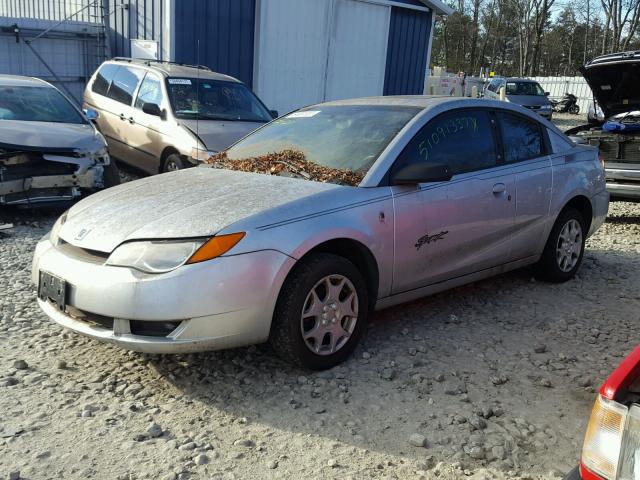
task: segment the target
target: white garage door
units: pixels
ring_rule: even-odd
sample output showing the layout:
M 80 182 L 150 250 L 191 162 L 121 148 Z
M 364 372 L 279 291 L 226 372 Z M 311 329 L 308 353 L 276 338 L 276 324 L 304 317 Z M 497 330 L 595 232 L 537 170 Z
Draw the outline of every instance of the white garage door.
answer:
M 329 100 L 377 95 L 383 95 L 389 25 L 391 7 L 349 0 L 335 0 L 333 15 L 333 29 L 330 44 L 325 100 Z
M 327 100 L 372 95 L 379 95 L 383 93 L 390 11 L 390 7 L 352 0 L 263 0 L 259 3 L 255 77 L 255 90 L 267 105 L 284 113 L 302 106 Z

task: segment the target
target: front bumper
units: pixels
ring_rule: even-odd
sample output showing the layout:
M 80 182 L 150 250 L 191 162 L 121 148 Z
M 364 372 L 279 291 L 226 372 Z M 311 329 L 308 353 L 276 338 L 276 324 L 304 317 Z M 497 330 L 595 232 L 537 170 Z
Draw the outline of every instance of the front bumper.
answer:
M 108 266 L 98 258 L 76 247 L 55 247 L 46 236 L 36 247 L 32 269 L 32 280 L 37 286 L 41 270 L 64 279 L 67 283 L 66 309 L 62 312 L 52 302 L 38 299 L 39 307 L 55 322 L 78 333 L 132 350 L 150 353 L 180 353 L 222 349 L 264 342 L 268 339 L 272 317 L 280 287 L 295 260 L 280 252 L 268 250 L 223 257 L 193 265 L 186 265 L 164 274 L 147 274 L 129 268 Z M 153 326 L 171 326 L 169 331 L 154 331 Z
M 627 199 L 636 201 L 640 201 L 640 170 L 610 168 L 606 168 L 607 188 L 612 198 L 621 199 Z
M 580 474 L 580 470 L 578 466 L 577 466 L 569 472 L 564 478 L 564 480 L 582 480 L 582 478 Z

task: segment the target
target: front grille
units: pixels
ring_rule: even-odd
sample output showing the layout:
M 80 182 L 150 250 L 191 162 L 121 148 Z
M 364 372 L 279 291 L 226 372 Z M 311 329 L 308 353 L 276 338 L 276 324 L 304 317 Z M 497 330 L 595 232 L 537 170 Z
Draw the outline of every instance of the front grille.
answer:
M 181 321 L 150 321 L 128 320 L 131 334 L 143 336 L 156 337 L 166 337 L 171 334 L 174 330 L 180 326 Z M 84 322 L 95 328 L 99 328 L 113 331 L 114 325 L 114 318 L 96 314 L 75 308 L 71 306 L 67 306 L 65 312 L 74 319 Z
M 56 248 L 69 257 L 79 260 L 97 264 L 104 264 L 109 256 L 109 253 L 102 252 L 94 250 L 77 247 L 67 242 L 60 238 Z

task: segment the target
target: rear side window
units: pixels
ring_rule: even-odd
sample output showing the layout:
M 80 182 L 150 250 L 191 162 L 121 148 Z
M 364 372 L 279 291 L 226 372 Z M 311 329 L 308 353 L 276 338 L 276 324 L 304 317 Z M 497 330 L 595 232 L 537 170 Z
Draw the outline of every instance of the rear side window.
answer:
M 117 70 L 118 70 L 119 66 L 111 64 L 104 64 L 99 70 L 96 76 L 92 86 L 92 91 L 96 93 L 101 95 L 106 96 L 110 85 Z
M 497 112 L 504 149 L 505 159 L 505 163 L 512 163 L 526 160 L 538 157 L 544 155 L 544 146 L 541 129 L 539 123 L 533 120 L 520 116 L 502 112 Z
M 107 95 L 110 98 L 126 105 L 131 105 L 134 93 L 145 72 L 141 70 L 124 67 L 120 67 L 114 77 L 110 88 Z
M 457 110 L 440 115 L 433 119 L 418 132 L 405 148 L 394 165 L 394 170 L 412 164 L 422 162 L 448 165 L 453 174 L 475 171 L 496 166 L 497 158 L 493 130 L 488 113 L 481 110 Z

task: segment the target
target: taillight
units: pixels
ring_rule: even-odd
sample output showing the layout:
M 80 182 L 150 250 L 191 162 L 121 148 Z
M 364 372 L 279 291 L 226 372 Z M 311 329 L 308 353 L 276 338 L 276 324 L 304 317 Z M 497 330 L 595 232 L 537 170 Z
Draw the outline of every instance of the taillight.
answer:
M 599 150 L 598 155 L 599 160 L 603 169 L 605 168 L 605 157 L 602 151 Z
M 586 468 L 608 480 L 615 480 L 618 469 L 623 433 L 628 409 L 624 406 L 599 395 L 594 405 L 585 438 L 582 454 L 582 463 Z

